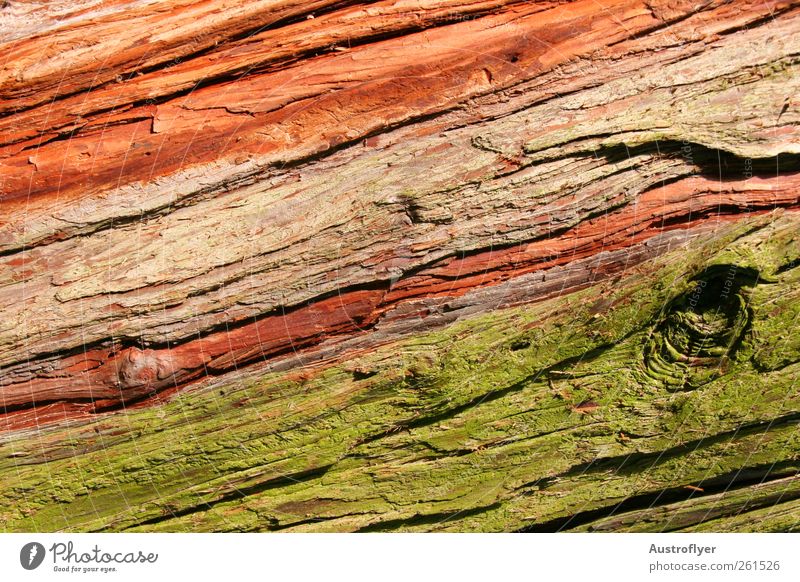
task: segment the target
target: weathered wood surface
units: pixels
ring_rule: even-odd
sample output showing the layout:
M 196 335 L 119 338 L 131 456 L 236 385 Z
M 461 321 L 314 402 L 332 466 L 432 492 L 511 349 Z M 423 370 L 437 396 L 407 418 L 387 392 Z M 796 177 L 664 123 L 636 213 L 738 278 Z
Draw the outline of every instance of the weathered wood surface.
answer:
M 726 530 L 796 529 L 800 522 L 797 298 L 800 216 L 800 2 L 626 0 L 547 2 L 433 0 L 429 2 L 120 2 L 114 0 L 41 4 L 11 1 L 0 10 L 0 387 L 3 403 L 0 472 L 0 517 L 8 530 L 474 530 L 499 531 L 719 529 Z

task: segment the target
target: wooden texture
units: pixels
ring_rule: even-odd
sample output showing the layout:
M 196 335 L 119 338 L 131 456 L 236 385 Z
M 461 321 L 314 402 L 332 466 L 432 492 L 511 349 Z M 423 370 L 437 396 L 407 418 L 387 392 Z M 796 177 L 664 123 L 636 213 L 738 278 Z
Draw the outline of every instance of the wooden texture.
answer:
M 798 528 L 798 238 L 800 230 L 800 2 L 759 0 L 387 1 L 150 1 L 82 0 L 75 2 L 6 2 L 0 10 L 0 514 L 7 530 L 448 530 L 515 531 L 675 529 L 784 530 Z

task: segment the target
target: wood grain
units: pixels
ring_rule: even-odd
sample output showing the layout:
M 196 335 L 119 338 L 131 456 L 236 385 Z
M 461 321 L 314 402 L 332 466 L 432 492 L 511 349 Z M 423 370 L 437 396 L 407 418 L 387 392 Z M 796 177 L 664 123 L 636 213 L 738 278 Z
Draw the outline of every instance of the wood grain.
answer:
M 0 10 L 0 377 L 4 490 L 0 511 L 9 529 L 459 529 L 478 530 L 631 529 L 640 517 L 654 529 L 687 528 L 769 529 L 771 521 L 704 509 L 708 503 L 739 509 L 751 488 L 764 503 L 745 502 L 744 514 L 782 503 L 775 529 L 796 528 L 798 512 L 773 487 L 795 488 L 796 343 L 794 306 L 800 178 L 800 2 L 751 0 L 353 1 L 83 0 L 76 2 L 6 2 Z M 746 314 L 730 302 L 718 265 L 729 267 Z M 698 312 L 683 305 L 708 285 L 720 294 Z M 125 509 L 111 498 L 114 483 L 125 483 L 137 509 Z M 50 487 L 41 479 L 57 465 L 78 481 Z M 101 478 L 88 468 L 101 454 L 113 457 L 115 469 Z M 681 443 L 710 438 L 706 465 Z M 757 464 L 751 446 L 760 431 L 773 441 Z M 654 478 L 647 462 L 660 452 L 673 461 L 674 479 L 660 461 Z M 181 478 L 156 474 L 165 458 L 181 469 Z M 723 476 L 768 463 L 781 471 L 753 468 L 752 480 Z M 643 463 L 625 471 L 622 458 L 635 452 Z M 704 433 L 687 416 L 703 409 Z

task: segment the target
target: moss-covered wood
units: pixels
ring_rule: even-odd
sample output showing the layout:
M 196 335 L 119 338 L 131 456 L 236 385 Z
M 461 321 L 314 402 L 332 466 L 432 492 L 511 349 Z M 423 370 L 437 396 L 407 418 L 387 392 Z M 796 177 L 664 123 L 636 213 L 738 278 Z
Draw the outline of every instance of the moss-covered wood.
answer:
M 800 525 L 800 345 L 796 331 L 800 296 L 800 215 L 787 211 L 720 225 L 711 233 L 626 272 L 623 277 L 543 302 L 464 317 L 447 327 L 394 342 L 333 366 L 283 372 L 250 371 L 180 394 L 165 405 L 104 415 L 94 420 L 4 435 L 0 449 L 0 516 L 5 530 L 246 531 L 517 531 L 796 530 Z

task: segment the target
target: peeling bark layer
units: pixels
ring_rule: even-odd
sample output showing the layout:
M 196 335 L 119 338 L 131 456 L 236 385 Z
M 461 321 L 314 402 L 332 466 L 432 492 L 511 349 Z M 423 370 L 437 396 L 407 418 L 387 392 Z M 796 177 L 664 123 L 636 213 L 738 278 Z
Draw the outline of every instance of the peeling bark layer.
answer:
M 793 528 L 797 523 L 796 388 L 795 292 L 800 202 L 800 2 L 586 0 L 533 2 L 436 0 L 429 3 L 296 1 L 124 3 L 95 0 L 47 5 L 9 1 L 0 11 L 0 374 L 2 446 L 0 512 L 10 529 L 576 530 Z M 108 471 L 89 468 L 101 455 L 115 458 Z M 42 481 L 57 469 L 64 483 Z M 127 501 L 113 501 L 121 486 Z

